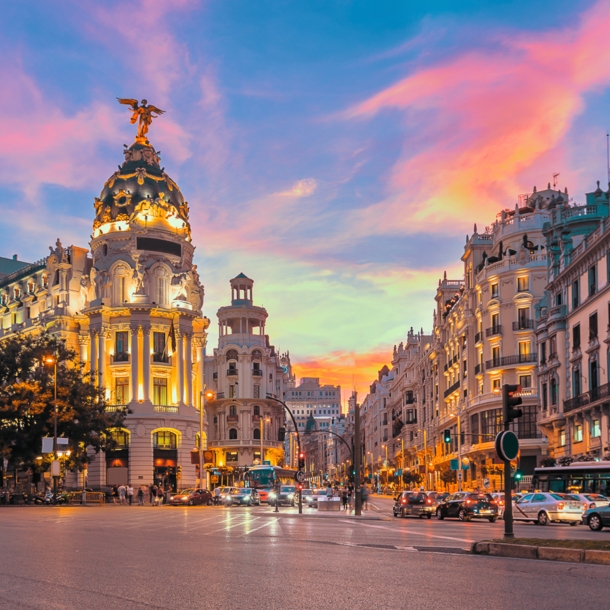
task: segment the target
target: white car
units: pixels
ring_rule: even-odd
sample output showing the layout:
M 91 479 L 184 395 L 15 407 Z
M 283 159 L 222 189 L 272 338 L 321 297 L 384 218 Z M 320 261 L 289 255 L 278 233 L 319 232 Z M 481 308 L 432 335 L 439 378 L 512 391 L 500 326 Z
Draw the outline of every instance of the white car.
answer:
M 546 525 L 551 522 L 564 522 L 574 526 L 580 523 L 582 518 L 583 510 L 581 502 L 566 494 L 538 492 L 527 494 L 513 503 L 513 518 L 517 521 L 530 521 L 539 525 Z
M 606 506 L 610 505 L 610 499 L 604 496 L 599 494 L 587 493 L 570 493 L 566 494 L 580 501 L 583 507 L 583 512 L 591 508 Z

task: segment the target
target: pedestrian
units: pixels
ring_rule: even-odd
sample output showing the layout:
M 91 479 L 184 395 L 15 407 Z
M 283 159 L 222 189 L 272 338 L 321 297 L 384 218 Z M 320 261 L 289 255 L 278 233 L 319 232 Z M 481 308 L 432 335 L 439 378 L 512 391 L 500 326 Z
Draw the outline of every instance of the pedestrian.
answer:
M 150 485 L 148 489 L 149 493 L 149 502 L 152 506 L 154 502 L 156 497 L 156 487 L 153 483 L 153 485 Z
M 125 504 L 126 488 L 124 484 L 121 484 L 118 489 L 119 501 L 120 506 Z
M 138 505 L 143 506 L 144 504 L 144 492 L 142 487 L 140 486 L 138 489 L 137 497 L 138 503 Z
M 346 488 L 344 487 L 342 491 L 341 497 L 342 503 L 342 507 L 344 511 L 347 511 L 348 497 L 348 492 Z
M 160 485 L 157 489 L 157 495 L 156 497 L 157 505 L 162 505 L 163 503 L 164 494 L 163 490 L 161 486 Z
M 353 487 L 350 485 L 348 488 L 348 507 L 347 509 L 351 514 L 353 506 L 354 494 Z
M 326 495 L 327 499 L 328 499 L 332 498 L 333 494 L 333 491 L 330 483 L 328 483 L 326 491 Z
M 115 484 L 112 488 L 113 503 L 116 504 L 118 503 L 119 494 L 118 491 L 118 486 Z
M 126 489 L 126 492 L 129 505 L 131 506 L 132 504 L 134 494 L 134 490 L 131 484 L 129 484 Z
M 364 510 L 368 510 L 368 505 L 369 489 L 367 484 L 365 483 L 361 489 L 362 501 L 362 509 Z

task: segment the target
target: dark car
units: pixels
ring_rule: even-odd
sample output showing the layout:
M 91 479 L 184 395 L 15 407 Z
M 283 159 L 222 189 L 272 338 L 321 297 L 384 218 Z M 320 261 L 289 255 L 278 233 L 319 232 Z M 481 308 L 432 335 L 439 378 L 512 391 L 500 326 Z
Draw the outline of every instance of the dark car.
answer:
M 583 523 L 589 526 L 590 529 L 594 531 L 599 531 L 605 527 L 610 527 L 610 506 L 600 506 L 586 510 L 582 518 Z
M 288 485 L 281 485 L 279 492 L 279 505 L 286 504 L 294 506 L 297 498 L 296 495 L 296 487 Z M 274 491 L 269 494 L 268 503 L 272 505 L 276 503 L 277 493 Z
M 191 506 L 196 505 L 211 505 L 213 502 L 213 495 L 209 490 L 200 488 L 196 489 L 186 489 L 170 496 L 170 501 L 172 505 L 187 505 Z
M 429 520 L 435 512 L 437 503 L 434 499 L 430 497 L 424 492 L 416 492 L 404 491 L 396 497 L 393 509 L 393 513 L 395 517 L 416 516 L 420 518 L 427 517 Z
M 249 506 L 260 505 L 261 501 L 257 490 L 253 488 L 234 488 L 230 495 L 230 503 L 227 498 L 227 504 L 233 504 Z
M 469 521 L 473 518 L 485 518 L 494 523 L 498 518 L 498 505 L 490 494 L 467 492 L 457 492 L 447 497 L 437 506 L 436 511 L 437 519 L 442 520 L 447 517 L 452 518 L 457 518 L 461 521 Z

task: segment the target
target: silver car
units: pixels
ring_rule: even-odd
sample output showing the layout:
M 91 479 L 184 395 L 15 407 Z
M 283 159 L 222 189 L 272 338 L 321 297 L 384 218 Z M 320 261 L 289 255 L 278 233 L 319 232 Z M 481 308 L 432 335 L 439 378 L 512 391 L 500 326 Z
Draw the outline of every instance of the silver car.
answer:
M 610 504 L 610 500 L 606 497 L 602 495 L 598 494 L 590 493 L 569 493 L 568 495 L 581 502 L 583 508 L 583 512 L 591 508 L 607 506 Z
M 575 526 L 581 522 L 583 510 L 581 503 L 566 494 L 537 492 L 527 494 L 513 503 L 513 519 L 519 521 L 529 521 L 541 525 L 546 525 L 551 522 L 563 522 Z

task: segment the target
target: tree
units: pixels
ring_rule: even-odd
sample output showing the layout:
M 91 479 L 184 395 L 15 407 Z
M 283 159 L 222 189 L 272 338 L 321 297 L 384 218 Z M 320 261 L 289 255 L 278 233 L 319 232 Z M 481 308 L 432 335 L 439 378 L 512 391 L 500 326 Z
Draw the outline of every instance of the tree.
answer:
M 446 484 L 446 486 L 450 483 L 455 483 L 457 479 L 457 471 L 446 469 L 448 470 L 444 470 L 440 473 L 440 477 L 442 481 Z
M 422 475 L 416 472 L 408 471 L 403 473 L 402 477 L 405 484 L 408 485 L 419 485 L 423 479 Z
M 111 449 L 116 446 L 111 434 L 112 429 L 122 427 L 126 412 L 106 412 L 105 392 L 93 383 L 73 351 L 67 348 L 64 342 L 46 333 L 36 337 L 19 335 L 0 343 L 0 454 L 9 460 L 13 469 L 30 468 L 39 472 L 40 464 L 35 458 L 40 455 L 43 436 L 53 436 L 54 424 L 54 367 L 44 363 L 46 358 L 53 357 L 57 362 L 58 437 L 69 438 L 70 456 L 66 463 L 68 469 L 82 468 L 90 459 L 86 449 L 91 446 L 96 454 L 103 449 Z

